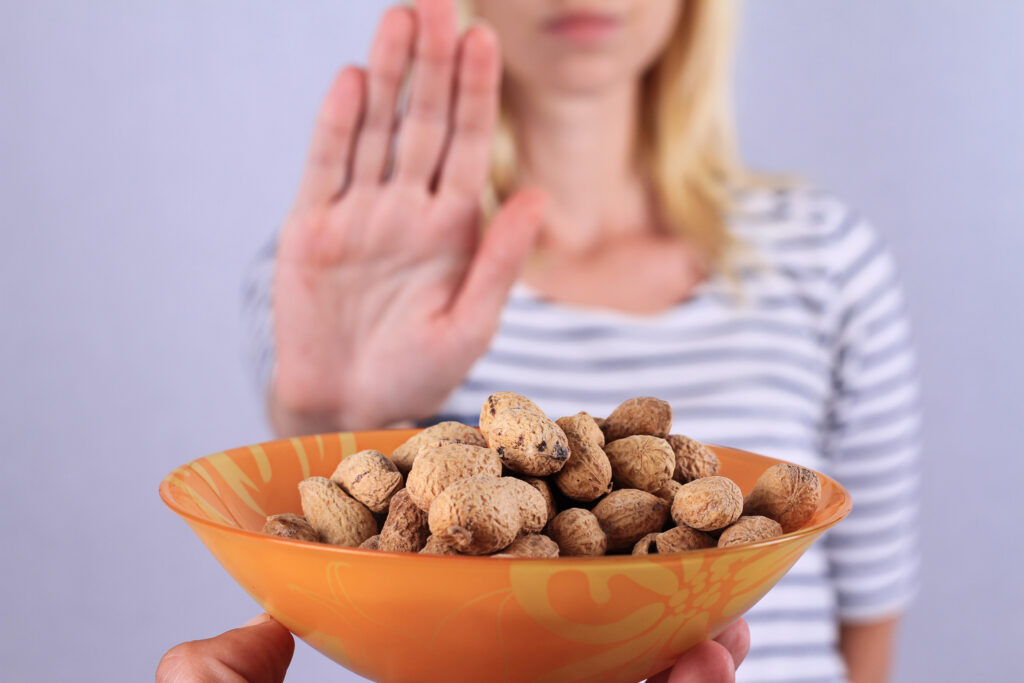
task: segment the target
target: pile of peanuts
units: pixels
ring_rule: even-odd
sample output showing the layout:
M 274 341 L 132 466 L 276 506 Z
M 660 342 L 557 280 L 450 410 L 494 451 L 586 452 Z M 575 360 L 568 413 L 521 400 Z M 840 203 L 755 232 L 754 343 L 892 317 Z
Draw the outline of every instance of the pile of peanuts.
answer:
M 344 458 L 330 478 L 312 477 L 298 484 L 303 514 L 270 515 L 262 531 L 275 536 L 383 551 L 522 557 L 592 556 L 623 553 L 662 554 L 756 542 L 796 530 L 811 518 L 820 503 L 820 483 L 813 470 L 781 463 L 766 469 L 746 498 L 732 480 L 718 475 L 720 463 L 712 449 L 686 436 L 671 434 L 672 410 L 667 402 L 651 397 L 628 399 L 603 420 L 583 412 L 551 421 L 528 397 L 503 391 L 489 396 L 482 409 L 479 430 L 456 422 L 444 422 L 425 429 L 394 450 L 390 458 L 375 450 L 365 450 Z

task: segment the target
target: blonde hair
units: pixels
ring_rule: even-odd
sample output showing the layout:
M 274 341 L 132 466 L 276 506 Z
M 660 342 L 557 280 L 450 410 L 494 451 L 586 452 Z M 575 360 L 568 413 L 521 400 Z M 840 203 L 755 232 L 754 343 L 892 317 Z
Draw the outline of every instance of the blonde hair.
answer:
M 736 0 L 684 0 L 678 21 L 663 52 L 642 78 L 639 142 L 640 163 L 654 189 L 663 215 L 672 228 L 702 250 L 712 267 L 724 266 L 734 244 L 728 229 L 732 188 L 750 180 L 738 158 L 730 83 L 737 14 Z M 489 202 L 493 207 L 513 192 L 516 179 L 517 152 L 509 108 L 503 93 L 502 110 L 492 155 Z M 469 3 L 462 2 L 464 16 L 470 16 Z

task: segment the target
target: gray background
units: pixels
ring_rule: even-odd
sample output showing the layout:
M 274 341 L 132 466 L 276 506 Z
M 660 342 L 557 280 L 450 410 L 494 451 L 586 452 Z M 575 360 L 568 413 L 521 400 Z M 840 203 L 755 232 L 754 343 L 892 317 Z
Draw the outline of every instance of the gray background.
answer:
M 287 210 L 317 102 L 336 67 L 363 56 L 381 2 L 73 2 L 36 1 L 0 4 L 0 212 L 6 249 L 0 250 L 0 443 L 0 510 L 6 523 L 0 591 L 0 678 L 7 680 L 145 680 L 163 651 L 175 642 L 223 631 L 253 616 L 258 610 L 155 494 L 161 476 L 191 458 L 268 437 L 255 389 L 243 366 L 239 284 L 246 261 Z M 1023 50 L 1024 2 L 790 0 L 749 3 L 739 68 L 740 128 L 748 159 L 760 168 L 795 171 L 835 191 L 876 220 L 902 263 L 917 329 L 926 394 L 926 465 L 922 592 L 905 626 L 898 680 L 1008 680 L 1020 667 L 1022 582 L 1015 578 L 1022 547 L 1006 519 L 1024 467 L 1009 438 L 1021 419 L 1020 286 L 1014 262 L 1024 245 Z M 346 679 L 345 672 L 300 644 L 290 680 Z

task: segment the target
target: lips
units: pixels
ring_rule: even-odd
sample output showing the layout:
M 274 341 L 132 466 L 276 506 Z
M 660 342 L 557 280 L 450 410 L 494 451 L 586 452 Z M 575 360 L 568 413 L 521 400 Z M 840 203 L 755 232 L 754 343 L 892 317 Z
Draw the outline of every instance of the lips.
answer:
M 603 40 L 610 36 L 617 30 L 621 23 L 618 17 L 610 14 L 587 11 L 573 11 L 557 15 L 547 20 L 544 25 L 545 30 L 549 33 L 572 42 L 583 43 L 591 43 Z

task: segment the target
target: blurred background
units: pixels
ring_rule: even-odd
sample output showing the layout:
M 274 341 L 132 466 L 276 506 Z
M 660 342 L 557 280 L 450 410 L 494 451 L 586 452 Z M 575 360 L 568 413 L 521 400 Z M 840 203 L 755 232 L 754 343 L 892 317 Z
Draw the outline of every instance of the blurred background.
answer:
M 83 3 L 38 0 L 0 3 L 0 207 L 5 248 L 0 251 L 0 444 L 0 514 L 9 521 L 0 590 L 0 679 L 12 681 L 148 680 L 164 650 L 179 641 L 212 635 L 242 623 L 260 610 L 156 496 L 161 476 L 192 458 L 270 437 L 257 391 L 244 363 L 240 286 L 244 267 L 290 206 L 315 109 L 334 71 L 346 62 L 363 61 L 382 2 L 233 0 L 162 3 L 105 0 Z M 840 0 L 747 2 L 736 78 L 745 157 L 758 169 L 793 171 L 839 195 L 871 217 L 886 236 L 902 265 L 920 351 L 926 414 L 922 589 L 903 630 L 896 681 L 1011 680 L 1019 670 L 1024 590 L 1016 564 L 1024 559 L 1010 512 L 1024 469 L 1010 437 L 1024 415 L 1020 269 L 1014 263 L 1024 251 L 1024 52 L 1021 48 L 1024 4 L 1016 1 L 894 0 L 882 4 Z M 289 681 L 356 679 L 300 642 Z

